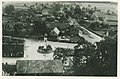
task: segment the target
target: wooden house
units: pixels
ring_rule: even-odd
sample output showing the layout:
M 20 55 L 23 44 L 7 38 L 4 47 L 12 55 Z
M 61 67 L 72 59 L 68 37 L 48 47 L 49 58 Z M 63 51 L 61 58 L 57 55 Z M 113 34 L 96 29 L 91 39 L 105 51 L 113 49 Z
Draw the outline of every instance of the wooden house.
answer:
M 110 29 L 115 30 L 117 30 L 118 22 L 117 16 L 110 15 L 106 15 L 107 24 L 110 26 Z
M 90 21 L 91 19 L 93 22 L 97 22 L 101 23 L 99 24 L 104 23 L 106 18 L 104 13 L 98 12 L 97 12 L 93 13 L 94 14 L 90 17 Z

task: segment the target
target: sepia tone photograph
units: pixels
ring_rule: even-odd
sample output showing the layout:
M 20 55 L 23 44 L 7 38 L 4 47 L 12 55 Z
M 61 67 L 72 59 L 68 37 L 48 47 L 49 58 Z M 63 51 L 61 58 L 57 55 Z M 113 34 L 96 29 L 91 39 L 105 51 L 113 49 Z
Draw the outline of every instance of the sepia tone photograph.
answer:
M 100 2 L 94 1 L 52 1 L 25 1 L 2 1 L 2 64 L 2 76 L 82 76 L 105 77 L 117 77 L 117 55 L 118 21 L 118 2 L 104 2 L 98 1 Z

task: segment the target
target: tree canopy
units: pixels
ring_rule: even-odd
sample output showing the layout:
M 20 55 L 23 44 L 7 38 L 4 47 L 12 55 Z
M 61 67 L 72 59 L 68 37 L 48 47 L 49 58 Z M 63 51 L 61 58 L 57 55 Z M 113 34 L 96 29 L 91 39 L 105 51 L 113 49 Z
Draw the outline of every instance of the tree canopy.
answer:
M 90 75 L 99 76 L 97 75 L 102 76 L 116 76 L 117 74 L 117 41 L 113 39 L 109 38 L 104 38 L 106 39 L 98 43 L 97 44 L 97 48 L 95 49 L 93 45 L 88 44 L 86 48 L 82 48 L 85 50 L 79 49 L 75 49 L 74 62 L 74 69 L 75 75 Z M 86 62 L 81 62 L 84 60 Z
M 13 13 L 14 10 L 14 6 L 13 5 L 9 5 L 5 7 L 5 14 L 6 12 L 9 16 L 12 12 Z

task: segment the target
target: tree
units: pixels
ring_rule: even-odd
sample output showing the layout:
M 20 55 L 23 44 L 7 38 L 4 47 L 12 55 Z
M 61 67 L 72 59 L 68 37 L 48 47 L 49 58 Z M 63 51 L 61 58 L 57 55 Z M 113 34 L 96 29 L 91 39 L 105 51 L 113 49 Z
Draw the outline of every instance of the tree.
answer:
M 99 22 L 94 22 L 96 23 L 91 23 L 89 27 L 90 29 L 95 30 L 100 30 L 101 27 L 99 26 L 101 26 Z
M 13 32 L 14 36 L 20 36 L 22 33 L 23 28 L 23 24 L 21 23 L 16 23 L 14 26 L 14 34 Z
M 60 4 L 55 4 L 54 9 L 56 11 L 60 11 Z
M 24 6 L 27 6 L 25 3 Z
M 6 6 L 5 9 L 5 13 L 8 13 L 6 14 L 11 15 L 12 14 L 14 10 L 14 6 L 12 5 L 8 5 L 10 6 Z
M 87 68 L 89 68 L 89 72 L 93 75 L 109 76 L 116 76 L 117 74 L 117 41 L 114 40 L 109 38 L 107 38 L 103 41 L 99 42 L 98 46 L 96 47 L 98 47 L 96 51 L 96 53 L 92 58 L 91 56 L 91 60 L 90 58 L 87 64 Z
M 94 11 L 98 10 L 97 9 L 96 5 L 94 8 Z
M 45 22 L 46 21 L 41 22 L 37 21 L 34 21 L 33 30 L 33 34 L 39 35 L 43 35 L 47 32 L 47 28 Z
M 91 7 L 90 3 L 88 6 L 89 7 Z
M 85 41 L 84 38 L 82 40 L 78 41 L 78 45 L 74 47 L 75 49 L 74 48 L 75 51 L 73 59 L 75 61 L 73 61 L 74 75 L 87 75 L 86 70 L 86 60 L 88 57 L 89 55 L 90 57 L 90 52 L 91 54 L 89 46 L 90 44 Z M 93 53 L 93 52 L 92 51 L 92 53 Z
M 81 13 L 81 9 L 79 5 L 76 5 L 75 9 L 74 10 L 74 14 L 76 14 L 80 15 Z
M 105 38 L 106 39 L 102 41 L 98 43 L 97 44 L 97 49 L 95 49 L 95 46 L 91 44 L 86 43 L 78 42 L 78 44 L 79 45 L 75 46 L 75 51 L 73 59 L 74 59 L 74 63 L 73 61 L 74 67 L 73 65 L 74 71 L 75 73 L 73 74 L 78 75 L 88 75 L 86 76 L 90 75 L 99 76 L 97 75 L 104 76 L 116 76 L 117 74 L 117 41 L 113 39 L 109 38 Z M 85 58 L 86 56 L 86 61 L 85 63 L 83 62 L 82 64 L 81 60 L 83 59 L 83 57 Z

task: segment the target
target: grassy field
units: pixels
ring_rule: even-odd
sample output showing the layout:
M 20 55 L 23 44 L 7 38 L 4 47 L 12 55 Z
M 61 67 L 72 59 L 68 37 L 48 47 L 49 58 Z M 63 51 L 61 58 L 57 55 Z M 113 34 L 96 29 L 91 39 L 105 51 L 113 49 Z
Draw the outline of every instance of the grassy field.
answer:
M 118 9 L 117 4 L 117 3 L 86 3 L 88 2 L 84 3 L 79 3 L 82 4 L 82 7 L 88 7 L 89 4 L 92 6 L 90 7 L 95 7 L 95 6 L 102 11 L 105 12 L 106 12 L 109 8 L 111 12 L 112 11 L 117 12 L 117 7 Z M 9 1 L 11 2 L 7 1 L 9 2 L 3 2 L 3 7 L 4 7 L 9 4 L 11 4 L 17 7 L 23 6 L 25 4 L 29 5 L 27 6 L 34 5 L 36 4 L 36 2 L 30 2 L 28 1 L 24 2 L 26 1 L 22 2 L 18 1 L 20 2 Z M 37 3 L 39 4 L 42 2 Z M 64 2 L 63 1 L 63 3 L 64 3 Z M 77 2 L 76 1 L 76 3 L 77 3 Z
M 108 8 L 110 11 L 117 12 L 118 6 L 117 8 L 117 4 L 108 3 L 82 3 L 83 8 L 84 7 L 87 7 L 88 5 L 89 4 L 92 6 L 90 7 L 94 7 L 97 6 L 95 7 L 99 9 L 103 12 L 107 12 Z

